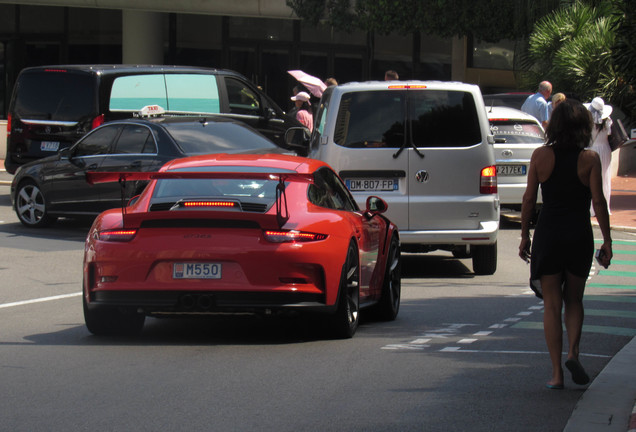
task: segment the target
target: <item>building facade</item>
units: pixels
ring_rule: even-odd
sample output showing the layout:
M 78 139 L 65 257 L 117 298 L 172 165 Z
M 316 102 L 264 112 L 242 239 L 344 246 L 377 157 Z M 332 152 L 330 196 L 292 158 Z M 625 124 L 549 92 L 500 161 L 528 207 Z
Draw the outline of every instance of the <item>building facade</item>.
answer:
M 291 105 L 289 98 L 295 82 L 286 70 L 299 69 L 321 78 L 334 77 L 339 82 L 383 79 L 385 69 L 397 70 L 401 79 L 454 80 L 479 84 L 484 92 L 511 90 L 515 88 L 513 69 L 514 46 L 510 43 L 478 44 L 466 39 L 444 39 L 421 34 L 380 36 L 359 31 L 339 32 L 325 26 L 312 27 L 298 20 L 284 0 L 243 0 L 236 2 L 213 0 L 91 0 L 64 0 L 10 1 L 0 0 L 0 119 L 5 118 L 13 84 L 20 70 L 25 67 L 50 64 L 94 64 L 101 63 L 174 64 L 224 68 L 238 71 L 260 86 L 285 110 Z

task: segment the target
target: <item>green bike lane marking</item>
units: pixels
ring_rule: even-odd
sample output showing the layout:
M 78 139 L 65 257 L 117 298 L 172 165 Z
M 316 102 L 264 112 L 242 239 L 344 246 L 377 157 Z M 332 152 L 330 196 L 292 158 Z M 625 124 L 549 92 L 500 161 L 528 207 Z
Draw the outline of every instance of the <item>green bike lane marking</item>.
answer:
M 592 283 L 588 283 L 587 285 L 586 283 L 586 288 L 598 288 L 609 289 L 630 290 L 636 290 L 636 285 L 630 285 L 614 284 Z
M 603 276 L 609 276 L 628 277 L 636 277 L 636 272 L 626 271 L 603 270 L 600 270 L 598 274 L 598 275 Z
M 612 259 L 611 264 L 614 265 L 636 265 L 636 260 L 633 261 L 629 260 L 618 260 Z
M 613 302 L 620 303 L 636 303 L 636 297 L 626 296 L 621 296 L 599 295 L 592 295 L 584 294 L 584 303 L 591 301 Z
M 610 326 L 584 325 L 583 325 L 583 333 L 596 333 L 631 337 L 636 336 L 636 328 L 629 328 Z M 511 328 L 543 330 L 543 322 L 527 321 L 523 321 L 511 326 Z
M 619 245 L 636 246 L 636 240 L 613 240 L 611 245 Z M 594 242 L 598 244 L 602 244 L 604 240 L 600 239 L 595 239 Z

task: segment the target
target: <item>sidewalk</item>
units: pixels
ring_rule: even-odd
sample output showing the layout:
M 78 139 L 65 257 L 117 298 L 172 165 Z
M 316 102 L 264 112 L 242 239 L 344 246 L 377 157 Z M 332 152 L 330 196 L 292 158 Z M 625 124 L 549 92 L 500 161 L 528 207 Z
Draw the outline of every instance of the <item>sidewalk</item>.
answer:
M 636 232 L 636 173 L 633 173 L 628 176 L 617 176 L 612 179 L 612 190 L 610 202 L 610 208 L 612 213 L 610 219 L 612 229 L 625 231 Z
M 617 353 L 590 385 L 578 402 L 563 432 L 596 432 L 600 431 L 615 432 L 636 432 L 636 338 L 633 338 L 621 351 Z M 636 233 L 636 172 L 628 176 L 618 176 L 613 178 L 610 205 L 612 213 L 610 217 L 612 230 Z M 0 159 L 0 185 L 10 185 L 13 176 L 4 171 L 4 161 Z M 596 219 L 591 220 L 596 224 Z

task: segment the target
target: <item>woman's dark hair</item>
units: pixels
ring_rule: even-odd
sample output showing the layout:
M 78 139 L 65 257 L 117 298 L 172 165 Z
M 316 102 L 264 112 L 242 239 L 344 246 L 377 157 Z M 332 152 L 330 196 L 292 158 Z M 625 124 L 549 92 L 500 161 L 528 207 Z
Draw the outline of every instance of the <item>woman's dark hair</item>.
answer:
M 592 116 L 586 107 L 577 100 L 566 99 L 555 108 L 552 114 L 546 130 L 546 145 L 550 145 L 557 149 L 570 150 L 581 149 L 589 147 L 592 133 Z

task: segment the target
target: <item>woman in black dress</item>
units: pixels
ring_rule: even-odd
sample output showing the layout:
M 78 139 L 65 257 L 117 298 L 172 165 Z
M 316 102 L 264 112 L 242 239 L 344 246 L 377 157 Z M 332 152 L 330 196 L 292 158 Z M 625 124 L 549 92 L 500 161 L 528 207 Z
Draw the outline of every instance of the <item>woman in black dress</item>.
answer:
M 588 384 L 589 378 L 579 361 L 579 348 L 584 314 L 582 301 L 586 281 L 591 267 L 594 251 L 593 236 L 590 218 L 590 200 L 603 236 L 600 264 L 607 268 L 612 258 L 612 245 L 607 207 L 602 188 L 601 164 L 597 153 L 586 148 L 590 142 L 592 127 L 592 120 L 588 110 L 578 101 L 566 100 L 554 110 L 546 131 L 546 144 L 534 151 L 530 164 L 526 189 L 522 205 L 521 240 L 518 253 L 522 259 L 531 261 L 531 286 L 537 296 L 544 299 L 544 331 L 552 365 L 552 376 L 545 386 L 551 389 L 562 389 L 564 380 L 561 359 L 563 334 L 561 316 L 562 305 L 566 306 L 564 320 L 569 344 L 566 365 L 575 384 Z M 533 243 L 530 239 L 530 221 L 534 211 L 539 185 L 541 185 L 543 204 L 535 229 Z

